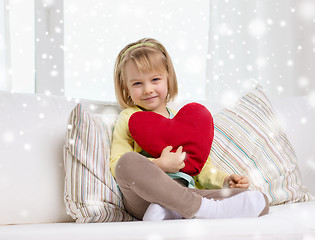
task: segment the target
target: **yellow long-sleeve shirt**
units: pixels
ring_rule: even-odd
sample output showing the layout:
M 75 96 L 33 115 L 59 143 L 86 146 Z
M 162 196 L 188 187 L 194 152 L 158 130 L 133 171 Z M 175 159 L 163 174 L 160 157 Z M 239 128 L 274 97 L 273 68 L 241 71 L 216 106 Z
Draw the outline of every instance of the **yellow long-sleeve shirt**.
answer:
M 116 123 L 113 134 L 113 138 L 111 146 L 110 165 L 111 171 L 113 176 L 115 177 L 115 168 L 118 161 L 120 157 L 124 154 L 128 152 L 141 152 L 142 148 L 136 143 L 130 134 L 128 124 L 130 116 L 134 113 L 142 110 L 137 107 L 129 107 L 121 112 Z M 203 168 L 200 173 L 194 177 L 195 182 L 197 188 L 204 188 L 208 189 L 223 188 L 224 177 L 229 176 L 224 172 L 217 169 L 212 163 L 209 156 Z

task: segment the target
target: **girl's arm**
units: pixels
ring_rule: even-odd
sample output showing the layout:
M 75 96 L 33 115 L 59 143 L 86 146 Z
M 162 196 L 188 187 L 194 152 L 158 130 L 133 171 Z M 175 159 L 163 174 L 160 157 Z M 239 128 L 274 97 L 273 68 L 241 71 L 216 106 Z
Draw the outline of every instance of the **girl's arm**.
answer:
M 230 175 L 216 168 L 212 163 L 210 159 L 210 157 L 208 157 L 207 161 L 199 175 L 198 175 L 194 177 L 196 184 L 197 188 L 215 189 L 220 188 L 241 188 L 248 189 L 249 187 L 249 181 L 247 177 L 246 176 L 234 174 Z
M 128 126 L 128 122 L 130 117 L 133 112 L 129 114 L 130 110 L 128 109 L 121 112 L 117 120 L 113 133 L 113 137 L 111 145 L 110 162 L 110 167 L 112 175 L 115 177 L 115 168 L 118 161 L 120 157 L 124 154 L 128 152 L 133 152 L 134 150 L 134 145 L 133 140 L 130 134 Z
M 213 189 L 223 188 L 224 183 L 225 179 L 229 176 L 228 174 L 216 168 L 211 161 L 210 157 L 209 156 L 204 166 L 199 175 L 196 175 L 194 178 L 196 183 L 196 187 L 198 188 Z

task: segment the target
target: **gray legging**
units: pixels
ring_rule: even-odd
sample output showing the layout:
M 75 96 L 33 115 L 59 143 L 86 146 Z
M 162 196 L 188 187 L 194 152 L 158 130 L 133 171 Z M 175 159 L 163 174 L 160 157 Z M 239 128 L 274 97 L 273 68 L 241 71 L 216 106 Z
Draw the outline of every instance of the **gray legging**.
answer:
M 166 208 L 175 211 L 185 218 L 192 218 L 199 209 L 201 204 L 202 197 L 219 200 L 233 196 L 248 190 L 240 189 L 216 189 L 212 190 L 198 189 L 194 189 L 188 188 L 179 182 L 171 178 L 151 161 L 138 153 L 130 152 L 123 155 L 119 160 L 116 166 L 116 180 L 123 195 L 124 204 L 127 211 L 137 219 L 142 219 L 144 214 L 150 203 L 157 203 Z M 260 215 L 268 214 L 269 206 L 266 195 L 266 206 Z

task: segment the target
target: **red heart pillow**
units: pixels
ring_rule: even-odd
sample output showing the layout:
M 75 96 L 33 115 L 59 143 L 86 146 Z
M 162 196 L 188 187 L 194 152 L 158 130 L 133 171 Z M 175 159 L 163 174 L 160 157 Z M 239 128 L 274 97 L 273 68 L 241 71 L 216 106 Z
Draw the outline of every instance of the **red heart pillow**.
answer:
M 185 167 L 181 171 L 193 176 L 199 174 L 205 163 L 209 155 L 213 139 L 214 132 L 213 121 L 211 114 L 203 105 L 196 103 L 189 103 L 180 109 L 179 111 L 173 119 L 168 119 L 161 115 L 148 111 L 142 111 L 132 114 L 128 124 L 131 135 L 140 147 L 155 158 L 159 158 L 163 149 L 168 146 L 172 146 L 174 153 L 178 147 L 183 146 L 183 151 L 186 152 Z

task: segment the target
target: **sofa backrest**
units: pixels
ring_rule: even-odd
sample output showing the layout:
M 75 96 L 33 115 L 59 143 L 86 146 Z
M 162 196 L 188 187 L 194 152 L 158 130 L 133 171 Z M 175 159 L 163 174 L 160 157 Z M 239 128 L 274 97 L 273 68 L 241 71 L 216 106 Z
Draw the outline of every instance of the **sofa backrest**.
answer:
M 34 94 L 8 93 L 0 91 L 0 183 L 0 224 L 41 223 L 74 221 L 66 213 L 63 198 L 64 181 L 63 152 L 64 139 L 67 128 L 67 121 L 71 111 L 76 106 L 77 101 L 65 97 L 49 96 L 41 94 Z M 313 135 L 315 131 L 315 108 L 310 106 L 306 98 L 291 98 L 293 99 L 273 100 L 272 103 L 283 127 L 296 152 L 304 183 L 313 194 L 315 194 L 315 169 L 314 165 L 315 159 Z M 99 108 L 108 109 L 109 106 L 117 111 L 121 109 L 116 105 L 107 103 L 84 101 L 80 100 L 92 111 Z M 209 108 L 214 115 L 222 106 L 206 102 L 200 102 Z M 174 109 L 183 106 L 186 102 L 173 103 Z
M 64 97 L 53 96 L 49 96 L 42 94 L 35 94 L 9 93 L 0 91 L 0 151 L 1 155 L 0 160 L 0 224 L 42 223 L 74 221 L 66 214 L 63 200 L 64 178 L 63 150 L 65 135 L 67 128 L 67 121 L 71 111 L 77 104 L 76 100 Z M 107 106 L 104 103 L 85 101 L 80 100 L 93 112 L 99 106 Z M 117 104 L 112 107 L 118 109 Z
M 315 107 L 312 103 L 309 98 L 305 97 L 292 97 L 290 98 L 276 99 L 272 99 L 272 103 L 279 120 L 280 124 L 287 136 L 292 145 L 297 157 L 299 167 L 301 172 L 303 183 L 315 197 L 315 145 L 314 141 L 315 127 Z

